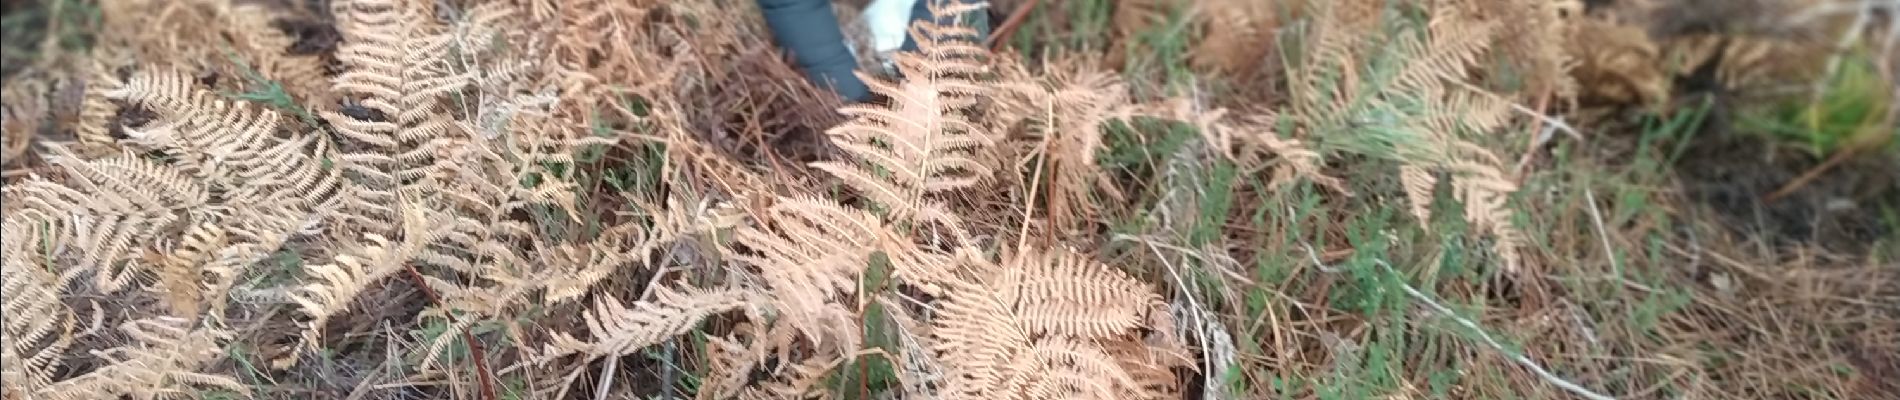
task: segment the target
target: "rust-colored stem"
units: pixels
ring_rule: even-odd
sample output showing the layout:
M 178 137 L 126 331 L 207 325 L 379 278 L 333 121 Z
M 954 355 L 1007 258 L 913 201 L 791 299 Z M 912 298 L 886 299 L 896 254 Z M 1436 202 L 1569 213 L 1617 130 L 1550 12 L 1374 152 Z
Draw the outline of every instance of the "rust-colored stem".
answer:
M 987 40 L 986 46 L 993 51 L 1000 49 L 1001 45 L 1025 22 L 1030 12 L 1041 1 L 1037 0 L 1028 0 L 1017 6 L 1005 20 L 995 29 Z
M 467 329 L 463 328 L 460 333 L 464 340 L 468 343 L 478 378 L 481 396 L 482 400 L 494 400 L 499 399 L 492 377 L 485 359 L 485 349 Z M 437 293 L 429 287 L 424 278 L 412 265 L 405 265 L 407 273 L 416 286 L 430 299 L 431 303 L 439 307 L 443 306 L 443 302 Z M 445 312 L 444 315 L 448 318 L 451 325 L 458 325 L 455 316 L 451 313 Z
M 1837 152 L 1821 164 L 1806 171 L 1777 190 L 1766 195 L 1762 199 L 1763 203 L 1772 203 L 1799 190 L 1821 176 L 1826 172 L 1841 163 L 1851 158 L 1856 153 L 1855 149 L 1849 148 Z

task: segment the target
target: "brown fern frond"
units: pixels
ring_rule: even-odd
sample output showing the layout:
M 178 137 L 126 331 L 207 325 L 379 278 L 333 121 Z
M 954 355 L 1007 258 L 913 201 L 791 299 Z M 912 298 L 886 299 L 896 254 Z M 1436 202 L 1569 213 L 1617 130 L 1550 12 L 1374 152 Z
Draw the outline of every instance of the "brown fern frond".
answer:
M 1083 398 L 1123 398 L 1125 394 L 1140 392 L 1146 387 L 1096 342 L 1127 339 L 1156 312 L 1161 300 L 1145 284 L 1072 253 L 1032 251 L 1014 256 L 1002 266 L 973 265 L 969 270 L 980 278 L 950 283 L 930 327 L 931 348 L 944 369 L 947 398 L 1044 398 L 1079 395 Z
M 375 233 L 364 233 L 362 247 L 336 256 L 333 263 L 308 267 L 306 271 L 311 275 L 311 281 L 293 289 L 289 296 L 311 320 L 305 326 L 304 338 L 307 345 L 316 346 L 317 335 L 329 318 L 349 309 L 355 298 L 374 284 L 405 269 L 407 263 L 425 248 L 451 232 L 452 226 L 448 226 L 442 214 L 424 209 L 417 205 L 408 205 L 403 208 L 402 237 L 394 240 Z
M 232 103 L 217 99 L 215 94 L 194 87 L 194 79 L 179 71 L 162 69 L 142 71 L 129 78 L 123 87 L 106 93 L 108 97 L 145 107 L 157 113 L 161 119 L 158 127 L 142 131 L 128 128 L 129 141 L 147 149 L 165 151 L 185 164 L 183 168 L 194 173 L 202 180 L 219 181 L 230 179 L 231 169 L 248 170 L 264 168 L 251 161 L 255 153 L 270 145 L 279 117 L 271 111 L 252 112 L 246 103 Z
M 946 397 L 974 399 L 1010 398 L 1026 384 L 1020 374 L 1025 367 L 1014 365 L 1022 353 L 1032 345 L 1029 332 L 1018 324 L 1013 315 L 1012 307 L 1001 299 L 988 294 L 982 286 L 968 285 L 954 289 L 953 296 L 938 304 L 938 313 L 932 323 L 931 347 L 944 367 Z
M 109 292 L 117 291 L 141 278 L 151 261 L 134 255 L 150 247 L 161 237 L 169 237 L 174 223 L 211 217 L 203 213 L 211 196 L 207 188 L 176 170 L 130 153 L 108 158 L 84 161 L 63 146 L 47 146 L 49 160 L 66 171 L 64 186 L 41 181 L 10 187 L 27 208 L 46 215 L 62 215 L 51 220 L 69 229 L 71 247 L 62 252 L 77 258 L 77 263 L 61 265 L 69 269 L 93 271 L 99 289 Z
M 710 316 L 736 310 L 748 310 L 755 305 L 754 295 L 748 291 L 727 289 L 709 290 L 684 287 L 677 289 L 662 286 L 654 289 L 654 300 L 637 302 L 630 308 L 612 298 L 604 297 L 598 300 L 595 307 L 583 314 L 593 341 L 583 341 L 563 332 L 554 332 L 549 343 L 538 357 L 544 363 L 556 358 L 577 354 L 584 355 L 588 360 L 625 355 L 694 329 L 701 321 Z
M 701 400 L 725 399 L 734 397 L 749 383 L 755 370 L 763 361 L 751 347 L 763 343 L 759 338 L 752 338 L 752 344 L 746 343 L 742 337 L 722 337 L 715 336 L 707 338 L 706 345 L 707 374 L 701 379 L 701 385 L 694 398 Z M 743 326 L 735 332 L 746 332 L 749 326 Z
M 205 262 L 228 243 L 225 230 L 213 224 L 203 222 L 193 227 L 184 234 L 184 240 L 164 258 L 158 269 L 159 283 L 164 295 L 164 302 L 174 317 L 193 318 L 201 309 L 202 303 L 208 295 L 214 298 L 222 293 L 205 293 L 203 278 Z
M 1028 399 L 1063 399 L 1086 398 L 1100 399 L 1125 398 L 1138 389 L 1138 383 L 1121 365 L 1118 359 L 1093 343 L 1064 338 L 1051 338 L 1039 341 L 1028 350 L 1027 356 L 1033 360 L 1034 370 L 1029 375 L 1032 381 L 1025 390 Z
M 1467 221 L 1480 228 L 1493 234 L 1493 248 L 1504 262 L 1507 271 L 1516 272 L 1520 259 L 1516 248 L 1523 244 L 1522 234 L 1518 231 L 1511 219 L 1511 211 L 1507 205 L 1508 195 L 1517 189 L 1516 182 L 1506 177 L 1495 163 L 1480 163 L 1465 162 L 1452 164 L 1447 168 L 1457 174 L 1453 187 L 1453 195 L 1464 203 L 1464 216 Z
M 1094 220 L 1101 207 L 1093 194 L 1100 189 L 1112 190 L 1095 157 L 1105 148 L 1102 135 L 1110 122 L 1129 114 L 1128 88 L 1116 75 L 1084 68 L 1073 71 L 1046 72 L 1042 75 L 1033 75 L 1021 65 L 1012 63 L 1009 68 L 1003 68 L 996 97 L 1001 111 L 990 119 L 995 123 L 1009 125 L 1027 121 L 1030 132 L 1041 139 L 1026 157 L 1040 157 L 1045 177 L 1039 178 L 1048 194 L 1047 213 L 1055 229 L 1066 231 L 1083 228 L 1079 224 Z
M 77 143 L 86 150 L 117 151 L 116 141 L 109 131 L 109 124 L 120 108 L 111 102 L 105 93 L 119 88 L 123 83 L 101 64 L 95 63 L 87 68 L 83 78 L 81 107 L 74 129 Z
M 1402 166 L 1400 170 L 1401 183 L 1407 198 L 1412 215 L 1423 223 L 1431 221 L 1431 207 L 1438 181 L 1437 177 L 1427 170 L 1416 166 Z
M 1180 398 L 1183 388 L 1174 368 L 1196 368 L 1196 357 L 1184 344 L 1166 338 L 1167 334 L 1158 334 L 1151 338 L 1118 340 L 1100 343 L 1132 380 L 1132 397 L 1152 399 L 1167 399 Z M 1151 318 L 1150 327 L 1163 327 L 1173 325 L 1173 321 L 1166 318 Z M 1170 313 L 1156 312 L 1156 316 L 1166 316 Z M 1158 329 L 1163 332 L 1172 329 Z
M 1219 109 L 1205 111 L 1197 110 L 1191 102 L 1176 100 L 1167 109 L 1147 112 L 1161 117 L 1186 122 L 1196 127 L 1209 145 L 1242 165 L 1273 167 L 1271 185 L 1282 186 L 1293 182 L 1295 178 L 1303 178 L 1339 192 L 1350 195 L 1350 191 L 1340 179 L 1325 174 L 1323 170 L 1325 164 L 1324 157 L 1300 139 L 1281 137 L 1280 115 L 1269 112 L 1249 116 L 1239 121 L 1227 121 L 1227 110 Z M 1263 155 L 1275 156 L 1278 160 L 1262 160 Z M 1283 165 L 1272 166 L 1267 161 L 1277 161 Z
M 437 104 L 442 94 L 472 84 L 472 76 L 450 70 L 436 58 L 447 52 L 454 39 L 428 17 L 426 2 L 403 0 L 363 0 L 335 4 L 335 13 L 344 42 L 337 52 L 337 58 L 349 69 L 336 77 L 333 89 L 345 96 L 339 109 L 319 112 L 349 144 L 363 149 L 344 152 L 339 158 L 340 166 L 365 185 L 358 195 L 371 204 L 393 204 L 399 192 L 411 198 L 431 197 L 441 164 L 434 159 L 454 126 Z M 368 215 L 369 220 L 395 220 L 394 215 Z M 387 231 L 390 227 L 377 225 L 372 231 Z
M 366 234 L 365 239 L 370 245 L 352 254 L 337 255 L 333 263 L 311 266 L 306 270 L 315 280 L 298 288 L 288 296 L 303 309 L 304 313 L 312 317 L 307 337 L 314 339 L 315 332 L 332 316 L 348 309 L 354 298 L 372 284 L 401 271 L 402 262 L 391 241 L 376 234 Z
M 1288 79 L 1289 88 L 1294 100 L 1292 105 L 1295 112 L 1319 125 L 1332 126 L 1343 122 L 1350 105 L 1360 89 L 1362 79 L 1358 74 L 1359 64 L 1369 58 L 1361 53 L 1373 42 L 1367 35 L 1377 31 L 1383 2 L 1364 0 L 1345 0 L 1312 2 L 1312 23 L 1302 40 L 1303 46 L 1300 52 L 1304 61 L 1292 67 L 1293 76 Z
M 210 195 L 202 184 L 177 170 L 131 153 L 125 153 L 114 157 L 92 160 L 83 160 L 62 146 L 47 146 L 49 161 L 63 168 L 69 180 L 66 184 L 95 197 L 87 199 L 94 209 L 112 208 L 149 216 L 161 215 L 176 210 L 188 210 L 201 208 L 209 202 Z
M 1085 338 L 1100 338 L 1124 334 L 1145 323 L 1146 313 L 1161 302 L 1149 286 L 1121 272 L 1067 251 L 1031 252 L 1014 256 L 1002 271 L 1003 275 L 988 283 L 1005 304 L 1011 304 L 1019 325 L 1032 335 L 1058 335 Z
M 943 195 L 973 187 L 991 177 L 993 168 L 974 157 L 977 150 L 993 145 L 992 134 L 967 119 L 968 108 L 988 93 L 973 77 L 988 69 L 977 61 L 989 53 L 971 40 L 975 32 L 967 28 L 937 25 L 924 20 L 912 28 L 920 53 L 896 55 L 896 63 L 906 78 L 901 82 L 890 82 L 869 76 L 862 77 L 873 92 L 890 98 L 889 106 L 847 106 L 839 110 L 853 119 L 827 131 L 827 135 L 857 162 L 819 162 L 811 165 L 833 175 L 883 207 L 898 221 L 939 224 L 950 228 L 961 239 L 966 237 L 959 218 L 945 209 Z M 963 10 L 934 10 L 950 16 Z
M 1394 87 L 1382 90 L 1409 91 L 1440 91 L 1446 81 L 1468 79 L 1470 68 L 1481 54 L 1490 48 L 1495 37 L 1497 23 L 1472 20 L 1459 15 L 1449 7 L 1435 7 L 1436 13 L 1428 33 L 1430 38 L 1421 40 L 1413 36 L 1400 36 L 1395 45 L 1404 55 L 1405 65 L 1392 80 Z
M 51 232 L 43 232 L 36 224 L 20 219 L 21 215 L 9 214 L 0 237 L 0 261 L 9 267 L 0 269 L 0 314 L 5 316 L 0 328 L 0 352 L 7 361 L 0 368 L 0 385 L 4 385 L 4 396 L 11 398 L 26 398 L 51 384 L 57 372 L 56 367 L 73 340 L 74 317 L 72 312 L 59 298 L 59 280 L 47 268 L 50 261 L 41 255 L 53 250 L 42 248 L 43 238 Z
M 355 194 L 345 183 L 341 171 L 325 166 L 323 160 L 332 156 L 328 141 L 316 136 L 297 133 L 284 135 L 279 132 L 279 116 L 271 111 L 254 109 L 249 103 L 221 101 L 215 93 L 194 86 L 192 78 L 172 69 L 138 71 L 121 88 L 105 93 L 110 97 L 152 110 L 159 117 L 151 129 L 127 129 L 127 144 L 136 148 L 164 152 L 179 161 L 181 169 L 192 173 L 204 183 L 224 187 L 224 203 L 241 208 L 265 204 L 290 205 L 306 212 L 316 212 L 328 219 L 347 220 L 351 215 L 347 210 L 362 209 L 347 199 Z M 334 207 L 339 200 L 348 207 Z
M 835 349 L 841 353 L 856 350 L 862 333 L 851 323 L 853 312 L 842 302 L 843 297 L 856 293 L 859 288 L 858 278 L 868 266 L 886 232 L 881 220 L 867 212 L 843 207 L 829 201 L 812 199 L 781 199 L 767 210 L 767 219 L 758 227 L 742 227 L 737 232 L 736 241 L 750 250 L 731 255 L 736 260 L 755 267 L 768 288 L 771 302 L 785 324 L 803 333 L 817 345 Z
M 655 220 L 650 228 L 642 228 L 630 224 L 619 229 L 607 232 L 594 242 L 584 245 L 565 245 L 543 252 L 540 256 L 545 265 L 555 266 L 556 272 L 544 279 L 545 299 L 549 302 L 560 302 L 579 297 L 607 276 L 629 263 L 647 260 L 665 246 L 690 237 L 717 232 L 737 226 L 739 221 L 733 210 L 721 205 L 710 205 L 702 207 L 687 207 L 676 200 L 669 199 L 667 208 L 644 206 Z
M 341 171 L 326 166 L 323 160 L 330 157 L 327 139 L 295 133 L 286 135 L 278 130 L 280 118 L 272 111 L 254 109 L 248 103 L 223 101 L 208 90 L 196 87 L 191 78 L 175 70 L 156 68 L 134 74 L 124 85 L 106 95 L 153 111 L 159 117 L 150 129 L 128 128 L 127 145 L 135 149 L 154 150 L 173 156 L 178 170 L 192 173 L 199 183 L 220 189 L 222 222 L 244 233 L 236 243 L 219 243 L 216 258 L 169 266 L 194 269 L 189 271 L 165 271 L 160 280 L 175 288 L 198 287 L 203 273 L 212 275 L 208 296 L 220 298 L 239 273 L 277 249 L 289 235 L 320 219 L 345 224 L 358 221 L 360 210 L 375 210 L 355 201 L 355 188 L 347 185 Z M 179 291 L 174 306 L 196 307 L 195 294 Z M 222 310 L 222 303 L 212 303 L 213 310 Z
M 240 394 L 249 392 L 248 388 L 233 377 L 199 372 L 223 356 L 222 343 L 232 338 L 229 332 L 214 328 L 194 325 L 187 319 L 160 317 L 129 321 L 120 328 L 134 342 L 125 346 L 112 348 L 96 353 L 108 365 L 77 377 L 56 382 L 35 394 L 38 398 L 61 399 L 89 399 L 129 397 L 136 399 L 173 398 L 195 392 L 197 388 L 212 387 Z

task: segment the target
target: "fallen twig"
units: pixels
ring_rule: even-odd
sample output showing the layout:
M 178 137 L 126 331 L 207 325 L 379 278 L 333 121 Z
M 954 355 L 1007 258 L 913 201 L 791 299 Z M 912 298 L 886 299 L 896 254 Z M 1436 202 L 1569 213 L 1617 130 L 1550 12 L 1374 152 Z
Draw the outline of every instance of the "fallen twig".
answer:
M 606 364 L 600 375 L 600 381 L 597 385 L 594 400 L 607 400 L 613 383 L 619 357 L 608 357 Z
M 471 359 L 477 372 L 481 396 L 482 400 L 494 400 L 499 399 L 492 377 L 485 359 L 484 348 L 467 329 L 463 328 L 460 333 L 470 349 Z M 423 276 L 411 265 L 405 265 L 406 271 L 410 278 L 432 303 L 439 307 L 444 305 L 440 297 L 427 283 Z M 442 314 L 448 319 L 450 326 L 459 325 L 453 313 L 446 312 Z
M 1762 202 L 1771 204 L 1782 198 L 1792 194 L 1810 183 L 1838 165 L 1852 158 L 1856 152 L 1852 147 L 1838 152 L 1819 165 L 1808 170 L 1773 192 L 1767 194 L 1762 197 Z
M 992 33 L 986 40 L 985 46 L 993 51 L 999 50 L 1001 44 L 1011 37 L 1019 26 L 1026 21 L 1028 15 L 1040 1 L 1038 0 L 1028 0 L 1017 6 L 1005 20 Z
M 1601 394 L 1564 379 L 1555 375 L 1527 357 L 1509 351 L 1476 323 L 1458 315 L 1452 310 L 1404 282 L 1395 280 L 1402 290 L 1415 299 L 1427 305 L 1435 311 L 1453 320 L 1462 326 L 1475 332 L 1482 341 L 1516 363 L 1526 368 L 1547 382 L 1581 397 L 1593 400 L 1614 400 L 1611 396 Z M 1385 261 L 1375 259 L 1374 262 L 1397 278 L 1398 272 Z
M 1393 275 L 1395 283 L 1411 297 L 1429 306 L 1432 310 L 1453 320 L 1462 326 L 1475 332 L 1486 345 L 1503 354 L 1514 362 L 1526 368 L 1547 382 L 1581 397 L 1592 400 L 1613 400 L 1613 397 L 1599 393 L 1557 376 L 1527 357 L 1508 350 L 1475 322 L 1458 315 L 1453 311 L 1407 283 L 1397 278 L 1401 276 L 1395 268 L 1383 260 L 1374 259 L 1373 262 L 1380 266 L 1387 273 Z M 1309 256 L 1321 271 L 1331 273 L 1345 272 L 1345 268 L 1331 267 L 1318 262 L 1317 254 L 1309 246 L 1305 246 Z

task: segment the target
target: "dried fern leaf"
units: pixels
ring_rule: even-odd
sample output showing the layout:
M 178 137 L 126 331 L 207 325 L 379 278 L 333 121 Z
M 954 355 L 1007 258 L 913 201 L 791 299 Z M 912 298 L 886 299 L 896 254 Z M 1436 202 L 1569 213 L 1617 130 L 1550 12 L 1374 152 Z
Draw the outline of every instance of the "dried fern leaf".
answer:
M 429 16 L 429 2 L 406 0 L 358 0 L 333 4 L 344 41 L 337 51 L 337 59 L 349 69 L 336 77 L 333 90 L 346 96 L 340 109 L 319 112 L 350 145 L 364 150 L 347 152 L 337 157 L 342 168 L 364 186 L 359 195 L 371 204 L 393 204 L 399 192 L 414 199 L 432 197 L 436 181 L 435 171 L 442 166 L 433 157 L 453 128 L 450 117 L 443 113 L 438 103 L 443 94 L 471 84 L 469 77 L 446 69 L 447 65 L 435 59 L 447 52 L 452 41 Z M 392 214 L 366 215 L 368 221 L 394 221 Z M 387 232 L 394 227 L 377 225 L 370 231 Z
M 1123 334 L 1142 325 L 1148 312 L 1160 304 L 1160 299 L 1149 286 L 1121 272 L 1066 251 L 1057 251 L 1043 254 L 1029 253 L 1018 255 L 1003 271 L 1003 276 L 988 283 L 1007 304 L 1012 304 L 1021 327 L 1033 335 L 1060 335 L 1087 338 L 1099 338 Z
M 134 343 L 94 353 L 106 362 L 105 366 L 80 376 L 54 383 L 35 394 L 37 398 L 60 399 L 91 399 L 128 397 L 136 399 L 174 398 L 198 392 L 199 388 L 216 388 L 239 394 L 248 393 L 248 388 L 233 377 L 199 372 L 223 356 L 222 343 L 231 339 L 231 333 L 218 329 L 194 325 L 188 320 L 165 317 L 129 321 L 120 328 Z
M 393 240 L 376 233 L 364 233 L 364 243 L 360 249 L 336 256 L 333 263 L 317 265 L 306 268 L 312 279 L 289 293 L 290 300 L 299 305 L 305 315 L 311 317 L 303 335 L 307 345 L 315 346 L 321 329 L 330 317 L 348 310 L 356 297 L 378 282 L 405 269 L 408 262 L 425 247 L 449 233 L 440 214 L 413 205 L 404 207 L 401 239 Z
M 1061 338 L 1041 340 L 1028 350 L 1028 356 L 1034 360 L 1034 370 L 1029 375 L 1033 380 L 1025 390 L 1029 399 L 1057 399 L 1090 398 L 1098 399 L 1125 398 L 1136 389 L 1137 384 L 1133 377 L 1124 369 L 1118 359 L 1093 343 Z
M 121 89 L 106 93 L 110 97 L 152 109 L 160 117 L 155 127 L 144 130 L 128 130 L 129 141 L 141 148 L 166 152 L 182 162 L 182 167 L 207 183 L 227 186 L 230 193 L 225 198 L 228 203 L 237 205 L 292 201 L 299 206 L 312 209 L 325 208 L 336 194 L 349 195 L 340 172 L 323 166 L 319 159 L 328 156 L 328 148 L 320 138 L 298 134 L 282 137 L 277 134 L 279 115 L 270 111 L 254 111 L 248 103 L 220 101 L 215 93 L 194 87 L 192 78 L 172 69 L 136 72 Z
M 160 264 L 158 282 L 164 296 L 164 302 L 174 316 L 186 318 L 194 317 L 201 309 L 203 301 L 208 297 L 219 298 L 223 293 L 205 293 L 203 278 L 205 262 L 228 243 L 225 230 L 213 224 L 202 223 L 193 227 L 185 233 L 183 242 L 170 252 Z
M 52 250 L 41 248 L 43 236 L 49 234 L 33 224 L 9 214 L 0 239 L 1 262 L 9 267 L 0 269 L 0 315 L 4 315 L 4 323 L 0 325 L 0 351 L 7 361 L 0 365 L 0 383 L 7 398 L 25 398 L 51 385 L 57 371 L 56 367 L 73 340 L 74 317 L 71 310 L 59 299 L 59 281 L 46 267 L 48 261 L 41 255 Z
M 115 140 L 109 131 L 110 120 L 118 113 L 119 108 L 111 102 L 105 93 L 117 89 L 122 83 L 101 64 L 96 63 L 87 68 L 82 89 L 84 93 L 78 120 L 74 127 L 76 139 L 79 145 L 87 150 L 116 151 L 118 147 Z
M 356 296 L 375 283 L 402 270 L 402 260 L 399 254 L 395 254 L 394 245 L 387 239 L 375 234 L 366 234 L 366 239 L 371 245 L 352 254 L 337 255 L 334 263 L 310 266 L 306 270 L 315 281 L 299 287 L 290 294 L 290 299 L 301 307 L 306 315 L 312 316 L 308 337 L 315 339 L 314 333 L 332 316 L 348 309 Z
M 913 28 L 920 52 L 896 55 L 895 61 L 906 77 L 902 82 L 890 82 L 868 76 L 862 77 L 873 92 L 891 98 L 889 106 L 848 106 L 839 110 L 853 119 L 827 131 L 827 135 L 858 162 L 820 162 L 811 165 L 835 176 L 881 206 L 898 221 L 939 224 L 950 228 L 960 239 L 966 237 L 958 217 L 943 207 L 943 195 L 975 186 L 991 177 L 994 169 L 974 157 L 978 150 L 995 144 L 990 132 L 968 120 L 967 111 L 987 90 L 973 78 L 988 69 L 977 62 L 989 52 L 973 44 L 974 31 L 960 27 L 936 25 L 924 20 Z
M 965 286 L 953 292 L 964 295 L 951 297 L 938 305 L 938 312 L 930 330 L 932 349 L 945 370 L 945 398 L 989 399 L 1014 397 L 1026 383 L 1020 375 L 1022 367 L 1015 366 L 1016 360 L 1032 345 L 1028 332 L 1016 323 L 1010 306 L 998 298 L 984 294 L 981 286 Z
M 713 336 L 706 339 L 706 357 L 709 366 L 706 374 L 701 380 L 701 385 L 694 398 L 701 400 L 708 400 L 730 398 L 746 386 L 754 370 L 761 361 L 743 344 L 736 338 L 721 337 Z
M 113 157 L 87 161 L 61 146 L 48 146 L 48 160 L 64 168 L 66 179 L 64 186 L 40 181 L 8 187 L 26 207 L 44 215 L 62 215 L 49 221 L 69 228 L 62 240 L 73 244 L 60 253 L 77 257 L 77 262 L 58 264 L 71 270 L 93 271 L 98 287 L 108 292 L 120 290 L 141 278 L 150 263 L 134 256 L 162 237 L 168 237 L 175 222 L 211 218 L 203 213 L 210 197 L 208 189 L 176 170 L 129 153 Z
M 637 302 L 630 308 L 616 300 L 604 297 L 596 302 L 596 306 L 583 314 L 593 341 L 583 341 L 566 333 L 555 332 L 538 357 L 544 363 L 556 358 L 579 354 L 589 360 L 625 355 L 695 329 L 701 321 L 710 316 L 735 310 L 748 309 L 756 304 L 752 293 L 741 290 L 704 290 L 687 287 L 679 289 L 661 287 L 654 290 L 654 300 Z
M 1431 207 L 1438 181 L 1437 177 L 1427 170 L 1414 166 L 1405 166 L 1400 168 L 1400 178 L 1413 216 L 1423 223 L 1431 221 Z
M 1009 63 L 1007 68 L 1000 68 L 1002 77 L 996 85 L 997 112 L 990 119 L 993 123 L 1005 125 L 1026 124 L 1029 132 L 1040 139 L 1025 157 L 1040 157 L 1038 174 L 1044 175 L 1042 188 L 1048 192 L 1047 214 L 1055 229 L 1066 231 L 1081 229 L 1101 211 L 1093 192 L 1099 188 L 1114 188 L 1105 181 L 1106 175 L 1097 161 L 1097 154 L 1105 149 L 1103 135 L 1110 122 L 1131 114 L 1127 85 L 1114 75 L 1084 67 L 1069 71 L 1064 65 L 1071 64 L 1088 65 L 1088 60 L 1065 62 L 1050 62 L 1052 70 L 1039 75 L 1030 73 L 1021 63 Z M 1111 191 L 1109 196 L 1120 197 Z
M 735 239 L 750 251 L 731 255 L 736 260 L 755 267 L 768 288 L 772 305 L 784 323 L 802 332 L 816 344 L 843 352 L 854 351 L 861 339 L 850 310 L 842 301 L 843 297 L 856 293 L 859 286 L 858 278 L 870 264 L 872 255 L 887 232 L 879 219 L 867 212 L 843 207 L 831 202 L 812 199 L 783 199 L 767 210 L 768 219 L 760 222 L 763 226 L 739 228 Z

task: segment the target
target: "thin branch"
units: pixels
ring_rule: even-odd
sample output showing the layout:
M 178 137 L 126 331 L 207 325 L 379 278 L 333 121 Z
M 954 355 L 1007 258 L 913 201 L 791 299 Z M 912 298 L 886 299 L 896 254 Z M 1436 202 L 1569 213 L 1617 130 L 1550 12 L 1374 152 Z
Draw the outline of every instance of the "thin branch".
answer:
M 1604 224 L 1604 220 L 1598 206 L 1592 189 L 1585 187 L 1585 194 L 1593 224 L 1606 257 L 1617 280 L 1623 280 L 1623 268 L 1616 255 L 1613 247 L 1609 240 L 1609 236 Z
M 985 46 L 993 51 L 997 51 L 1016 31 L 1027 19 L 1032 10 L 1039 4 L 1040 0 L 1028 0 L 1017 6 L 1011 13 L 990 35 Z
M 1508 350 L 1476 323 L 1457 314 L 1449 308 L 1437 302 L 1417 289 L 1399 279 L 1399 272 L 1383 260 L 1372 260 L 1393 276 L 1395 281 L 1402 290 L 1415 299 L 1427 305 L 1435 311 L 1453 320 L 1462 326 L 1474 332 L 1486 344 L 1535 374 L 1547 382 L 1581 397 L 1592 400 L 1614 400 L 1615 398 L 1591 390 L 1555 375 L 1527 357 Z
M 1454 320 L 1462 326 L 1476 333 L 1485 344 L 1503 354 L 1514 362 L 1528 369 L 1547 382 L 1581 397 L 1591 400 L 1612 400 L 1616 398 L 1599 393 L 1557 376 L 1527 357 L 1508 350 L 1477 323 L 1458 315 L 1452 310 L 1434 300 L 1429 296 L 1400 279 L 1402 275 L 1388 263 L 1379 259 L 1373 259 L 1386 273 L 1391 274 L 1401 289 L 1416 300 L 1426 304 L 1434 311 Z M 1333 273 L 1347 271 L 1343 268 L 1333 267 L 1322 264 L 1311 247 L 1302 243 L 1314 265 L 1324 272 Z
M 594 400 L 606 400 L 611 390 L 617 368 L 618 361 L 620 357 L 609 357 L 604 368 L 600 374 L 600 381 L 597 385 Z M 661 382 L 664 384 L 671 384 L 667 382 Z
M 1190 315 L 1194 318 L 1195 333 L 1202 346 L 1210 346 L 1206 329 L 1206 318 L 1193 290 L 1187 284 L 1173 262 L 1165 255 L 1151 241 L 1141 241 L 1162 262 L 1188 302 L 1190 307 Z M 1204 387 L 1212 388 L 1217 387 L 1214 380 L 1218 374 L 1210 357 L 1203 357 L 1204 371 L 1210 371 L 1204 374 Z M 1154 329 L 1165 329 L 1159 326 Z
M 477 373 L 483 400 L 494 400 L 499 399 L 494 383 L 494 378 L 491 374 L 484 355 L 485 349 L 466 327 L 459 332 L 470 349 L 472 361 Z M 443 307 L 443 302 L 440 297 L 428 284 L 422 275 L 413 266 L 405 263 L 405 267 L 407 274 L 413 282 L 429 299 L 431 303 L 439 307 Z M 450 327 L 459 324 L 453 313 L 444 311 L 443 315 L 449 320 Z

